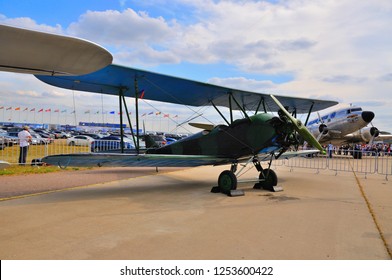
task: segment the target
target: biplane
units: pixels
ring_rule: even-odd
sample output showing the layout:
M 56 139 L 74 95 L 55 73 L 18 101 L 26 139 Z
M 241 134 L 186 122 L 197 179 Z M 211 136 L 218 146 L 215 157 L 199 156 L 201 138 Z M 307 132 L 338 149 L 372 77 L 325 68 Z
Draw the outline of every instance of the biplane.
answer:
M 242 90 L 200 82 L 118 65 L 109 64 L 95 72 L 79 75 L 57 75 L 54 68 L 51 75 L 35 75 L 38 79 L 48 84 L 62 88 L 118 96 L 120 111 L 120 127 L 124 127 L 122 109 L 127 113 L 129 126 L 132 127 L 125 98 L 130 97 L 135 99 L 136 123 L 136 135 L 133 135 L 136 148 L 134 152 L 130 153 L 121 148 L 118 152 L 63 154 L 44 157 L 42 161 L 52 165 L 67 166 L 135 166 L 168 167 L 192 167 L 204 165 L 230 165 L 230 169 L 223 171 L 218 178 L 218 185 L 211 190 L 231 195 L 237 188 L 238 176 L 249 163 L 259 171 L 259 176 L 254 187 L 277 191 L 277 175 L 270 167 L 273 160 L 280 158 L 285 158 L 323 151 L 322 147 L 306 127 L 311 112 L 321 110 L 337 104 L 333 101 L 283 96 L 276 97 L 272 95 Z M 200 132 L 163 147 L 152 147 L 144 151 L 139 148 L 139 113 L 140 89 L 143 89 L 143 99 L 189 106 L 212 106 L 221 117 L 224 123 L 219 125 L 194 123 L 190 125 L 203 129 Z M 318 150 L 304 151 L 290 151 L 289 148 L 299 146 L 303 140 Z M 308 114 L 305 124 L 296 118 L 297 114 Z M 244 118 L 234 119 L 235 110 L 241 111 Z M 222 107 L 228 108 L 228 116 L 222 112 Z M 260 163 L 267 160 L 267 167 L 263 168 Z M 267 112 L 278 112 L 277 116 Z M 242 169 L 237 167 L 241 163 Z

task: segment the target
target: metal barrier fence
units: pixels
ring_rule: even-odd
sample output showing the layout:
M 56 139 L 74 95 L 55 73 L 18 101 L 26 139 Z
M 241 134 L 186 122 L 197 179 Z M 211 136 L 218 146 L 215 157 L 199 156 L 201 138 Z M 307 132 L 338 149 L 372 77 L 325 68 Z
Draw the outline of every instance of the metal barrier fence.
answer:
M 273 167 L 284 166 L 289 167 L 291 172 L 295 168 L 301 168 L 314 170 L 318 173 L 324 170 L 335 171 L 335 175 L 339 172 L 353 172 L 364 174 L 366 179 L 367 174 L 375 174 L 384 175 L 386 180 L 392 175 L 392 154 L 379 154 L 357 151 L 353 151 L 347 155 L 334 155 L 330 158 L 326 156 L 302 157 L 297 157 L 286 160 L 273 161 Z M 121 148 L 118 141 L 107 140 L 94 143 L 67 143 L 67 139 L 57 139 L 52 143 L 48 143 L 40 145 L 30 145 L 27 156 L 26 164 L 31 164 L 33 160 L 40 159 L 45 156 L 57 154 L 66 154 L 117 149 Z M 4 147 L 0 152 L 0 159 L 8 162 L 12 164 L 18 164 L 19 152 L 19 145 L 15 143 L 11 146 Z M 132 148 L 130 145 L 124 148 Z M 352 156 L 355 152 L 355 158 Z
M 331 158 L 319 155 L 311 158 L 301 157 L 292 158 L 288 160 L 282 160 L 284 166 L 289 167 L 291 171 L 295 168 L 303 168 L 315 170 L 317 173 L 323 170 L 335 171 L 336 176 L 340 172 L 354 172 L 364 174 L 366 179 L 367 174 L 374 174 L 385 175 L 385 179 L 388 180 L 388 176 L 392 175 L 392 154 L 380 154 L 358 151 L 351 151 L 346 155 L 338 155 L 334 154 Z
M 57 139 L 51 143 L 47 143 L 30 145 L 27 154 L 26 164 L 31 164 L 33 160 L 42 158 L 45 156 L 57 154 L 65 154 L 76 153 L 87 152 L 91 151 L 91 144 L 70 145 L 66 139 Z M 12 145 L 4 146 L 2 150 L 0 150 L 0 160 L 6 161 L 12 164 L 18 164 L 19 156 L 19 144 L 16 140 Z

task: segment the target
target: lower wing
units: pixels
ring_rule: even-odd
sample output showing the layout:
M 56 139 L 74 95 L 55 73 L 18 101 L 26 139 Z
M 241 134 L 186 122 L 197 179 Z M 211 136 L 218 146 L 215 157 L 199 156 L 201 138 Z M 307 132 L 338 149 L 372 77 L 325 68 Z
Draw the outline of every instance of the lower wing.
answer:
M 63 167 L 73 166 L 76 167 L 92 167 L 96 166 L 119 167 L 194 167 L 204 165 L 216 165 L 229 163 L 233 161 L 233 159 L 199 155 L 168 155 L 146 154 L 136 154 L 114 153 L 81 153 L 77 154 L 62 154 L 43 157 L 42 161 L 47 164 Z
M 193 167 L 205 165 L 221 165 L 233 163 L 237 159 L 200 155 L 174 155 L 152 154 L 137 154 L 115 153 L 79 153 L 77 154 L 63 154 L 47 156 L 42 159 L 42 162 L 52 165 L 56 165 L 64 168 L 69 166 L 78 167 L 100 167 L 104 166 L 109 167 Z M 293 157 L 302 156 L 319 153 L 319 150 L 307 150 L 309 151 L 286 152 L 281 155 L 279 159 L 288 159 Z M 267 154 L 259 154 L 258 157 L 260 161 L 267 161 L 271 159 L 271 153 Z M 242 158 L 237 160 L 240 162 L 248 161 L 249 159 Z

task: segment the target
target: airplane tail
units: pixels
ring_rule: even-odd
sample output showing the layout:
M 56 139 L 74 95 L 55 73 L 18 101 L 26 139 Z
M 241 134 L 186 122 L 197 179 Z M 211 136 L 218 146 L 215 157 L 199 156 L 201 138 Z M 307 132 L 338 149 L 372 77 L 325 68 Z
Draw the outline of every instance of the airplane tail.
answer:
M 152 148 L 159 148 L 159 146 L 150 135 L 146 134 L 145 136 L 144 134 L 144 139 L 146 146 L 147 149 Z

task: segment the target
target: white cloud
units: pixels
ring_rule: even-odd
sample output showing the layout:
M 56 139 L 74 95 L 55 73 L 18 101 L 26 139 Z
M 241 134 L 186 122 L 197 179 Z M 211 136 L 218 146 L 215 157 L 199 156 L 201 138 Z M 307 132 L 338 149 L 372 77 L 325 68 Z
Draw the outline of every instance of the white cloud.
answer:
M 8 18 L 0 13 L 0 24 L 3 24 L 22 28 L 34 30 L 51 33 L 59 34 L 63 34 L 63 31 L 61 25 L 52 26 L 43 24 L 39 24 L 34 20 L 30 18 L 26 17 L 14 18 Z
M 325 98 L 348 103 L 363 102 L 364 109 L 376 111 L 376 115 L 388 116 L 390 106 L 385 100 L 390 100 L 392 53 L 392 36 L 388 36 L 392 25 L 392 2 L 388 0 L 371 1 L 335 0 L 312 1 L 308 0 L 273 1 L 274 3 L 263 1 L 235 1 L 185 0 L 167 1 L 161 0 L 145 2 L 146 11 L 136 11 L 129 8 L 122 11 L 89 11 L 80 16 L 77 22 L 71 23 L 68 27 L 39 25 L 30 18 L 10 19 L 0 16 L 0 21 L 53 32 L 64 32 L 90 40 L 101 44 L 113 52 L 116 63 L 132 66 L 141 65 L 175 64 L 182 62 L 200 64 L 208 68 L 211 63 L 222 63 L 240 72 L 238 77 L 223 79 L 226 75 L 211 77 L 209 81 L 228 86 L 246 88 L 262 92 L 271 91 L 281 94 L 305 97 Z M 151 16 L 148 12 L 149 5 L 159 5 L 162 10 L 181 6 L 190 8 L 179 15 L 177 20 L 160 16 Z M 293 77 L 292 81 L 278 84 L 268 81 L 254 79 L 255 76 L 269 74 L 279 75 L 289 73 Z M 384 117 L 381 125 L 392 131 L 391 126 Z M 368 100 L 374 101 L 366 106 Z M 46 89 L 37 92 L 50 91 Z M 386 105 L 380 107 L 380 102 Z

